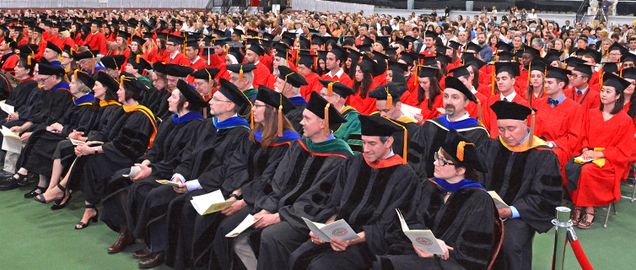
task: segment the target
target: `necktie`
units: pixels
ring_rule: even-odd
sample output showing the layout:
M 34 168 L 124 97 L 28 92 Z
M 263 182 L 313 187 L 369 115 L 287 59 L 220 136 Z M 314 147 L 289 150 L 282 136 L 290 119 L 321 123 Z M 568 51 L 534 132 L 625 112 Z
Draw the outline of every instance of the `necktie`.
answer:
M 503 98 L 502 101 L 506 102 L 510 102 L 506 99 L 508 98 Z
M 559 103 L 559 101 L 551 98 L 548 98 L 547 100 L 548 104 L 549 104 L 554 107 L 558 105 Z
M 577 95 L 581 95 L 583 92 L 580 90 L 578 90 L 576 91 Z

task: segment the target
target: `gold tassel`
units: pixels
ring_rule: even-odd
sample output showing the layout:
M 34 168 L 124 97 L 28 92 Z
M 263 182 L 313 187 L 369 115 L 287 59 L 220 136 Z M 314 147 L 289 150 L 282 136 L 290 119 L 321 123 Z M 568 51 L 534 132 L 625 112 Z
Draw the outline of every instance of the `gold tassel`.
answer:
M 417 87 L 418 85 L 419 76 L 418 71 L 419 67 L 419 63 L 415 65 L 414 76 L 414 86 Z
M 250 128 L 253 129 L 254 129 L 254 113 L 252 109 L 250 109 Z
M 530 145 L 531 146 L 533 145 L 533 141 L 535 126 L 535 120 L 536 122 L 535 116 L 535 112 L 531 107 L 531 123 L 529 139 Z
M 623 67 L 621 63 L 617 64 L 619 65 L 619 77 L 621 77 L 622 79 L 623 75 Z M 602 88 L 602 85 L 601 86 Z
M 244 76 L 243 67 L 241 64 L 239 72 L 239 80 L 242 80 Z
M 282 137 L 283 135 L 283 111 L 282 98 L 282 94 L 279 94 L 279 98 L 280 102 L 278 108 L 278 116 L 277 131 L 277 135 L 278 137 Z
M 183 49 L 182 47 L 183 54 L 187 53 L 186 52 L 187 42 L 187 34 L 184 35 Z
M 336 82 L 331 81 L 333 82 L 328 83 L 328 88 L 327 86 L 328 92 L 328 96 L 330 96 L 330 98 L 333 94 L 333 84 Z
M 204 69 L 208 75 L 208 84 L 211 84 L 212 79 L 211 75 L 208 70 L 207 68 Z
M 77 79 L 78 79 L 78 69 L 75 69 L 73 75 L 74 78 Z
M 326 137 L 330 135 L 329 118 L 329 108 L 331 104 L 329 103 L 328 102 L 324 109 L 324 125 L 323 129 Z
M 528 75 L 527 79 L 529 83 L 530 82 L 532 67 L 531 61 L 529 64 L 528 71 Z
M 136 63 L 139 64 L 140 64 L 140 60 L 141 56 L 140 54 L 137 54 L 136 59 Z
M 120 85 L 121 86 L 123 87 L 125 79 L 125 76 L 123 75 L 121 76 L 120 77 L 120 83 L 119 81 Z
M 387 105 L 386 105 L 388 110 L 392 109 L 393 107 L 393 98 L 388 89 L 388 87 L 385 87 L 385 89 L 387 96 Z
M 599 87 L 602 87 L 603 85 L 603 74 L 604 73 L 600 72 L 599 77 Z
M 32 56 L 30 55 L 28 55 L 27 60 L 27 65 L 30 66 L 32 65 Z
M 463 162 L 465 157 L 465 146 L 469 145 L 473 145 L 474 147 L 474 144 L 469 142 L 464 141 L 460 141 L 457 146 L 456 151 L 456 155 L 459 161 Z

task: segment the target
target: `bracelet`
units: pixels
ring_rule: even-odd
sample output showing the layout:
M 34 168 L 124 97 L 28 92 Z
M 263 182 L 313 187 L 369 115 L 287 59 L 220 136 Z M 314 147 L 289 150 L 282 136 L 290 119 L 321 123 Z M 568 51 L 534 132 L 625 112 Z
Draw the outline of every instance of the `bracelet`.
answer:
M 242 195 L 232 194 L 228 197 L 232 198 L 232 197 L 236 199 L 237 200 L 242 200 L 243 198 L 243 196 Z

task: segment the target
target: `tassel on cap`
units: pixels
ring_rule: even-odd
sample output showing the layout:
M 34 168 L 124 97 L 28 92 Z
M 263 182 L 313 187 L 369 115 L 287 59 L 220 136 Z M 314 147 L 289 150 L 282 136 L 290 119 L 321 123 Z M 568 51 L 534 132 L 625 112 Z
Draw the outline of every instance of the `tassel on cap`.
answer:
M 330 98 L 333 94 L 333 84 L 336 82 L 331 81 L 333 82 L 328 83 L 328 88 L 327 86 L 328 92 L 328 96 L 330 96 Z
M 142 55 L 138 54 L 136 56 L 136 63 L 139 64 L 140 64 L 140 60 L 141 56 Z
M 536 117 L 535 116 L 535 112 L 532 108 L 531 111 L 531 122 L 529 138 L 530 145 L 533 145 L 533 140 L 535 128 Z
M 239 80 L 242 80 L 244 78 L 243 65 L 240 66 L 239 75 Z
M 457 157 L 460 162 L 463 162 L 464 160 L 464 156 L 465 146 L 468 145 L 473 145 L 474 147 L 474 144 L 469 142 L 464 141 L 460 141 L 457 146 L 456 153 Z
M 418 71 L 419 67 L 419 63 L 415 65 L 414 74 L 414 86 L 417 87 L 419 82 L 418 83 L 419 79 Z
M 332 105 L 329 103 L 328 102 L 324 109 L 324 125 L 323 130 L 326 136 L 329 136 L 331 131 L 330 132 L 329 121 L 329 107 Z
M 187 34 L 185 34 L 184 37 L 183 47 L 182 49 L 184 56 L 186 52 L 187 42 Z
M 32 64 L 32 55 L 28 55 L 27 58 L 27 65 L 31 66 Z
M 493 72 L 491 78 L 491 95 L 495 95 L 495 80 L 496 72 Z
M 277 114 L 278 121 L 277 126 L 277 136 L 279 137 L 283 136 L 283 111 L 282 98 L 282 94 L 280 94 L 279 97 L 279 104 Z
M 385 89 L 387 96 L 387 105 L 386 105 L 389 110 L 393 108 L 393 99 L 392 95 L 391 95 L 389 90 L 388 87 L 385 87 Z
M 483 126 L 482 108 L 482 106 L 480 101 L 477 97 L 476 99 L 477 108 L 478 112 L 478 116 L 477 121 L 478 119 L 478 124 L 479 124 Z

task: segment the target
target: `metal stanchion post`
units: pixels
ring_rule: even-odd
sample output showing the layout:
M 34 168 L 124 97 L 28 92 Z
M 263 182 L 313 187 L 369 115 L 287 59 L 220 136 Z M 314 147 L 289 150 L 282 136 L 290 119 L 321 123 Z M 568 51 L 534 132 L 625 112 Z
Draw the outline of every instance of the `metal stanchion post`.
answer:
M 571 209 L 567 207 L 561 206 L 556 208 L 556 219 L 552 219 L 552 224 L 555 225 L 555 237 L 553 257 L 553 270 L 563 270 L 564 268 L 565 249 L 567 242 L 567 237 L 568 231 L 572 226 L 570 215 Z

